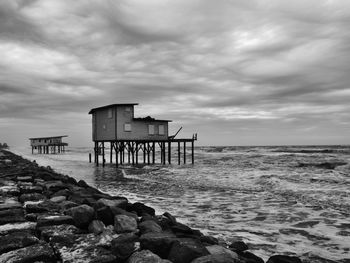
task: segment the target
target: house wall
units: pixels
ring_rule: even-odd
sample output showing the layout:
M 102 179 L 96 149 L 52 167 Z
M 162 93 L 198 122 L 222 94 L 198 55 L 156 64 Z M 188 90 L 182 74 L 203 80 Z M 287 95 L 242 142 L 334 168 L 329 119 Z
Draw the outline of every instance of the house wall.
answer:
M 51 144 L 55 144 L 62 143 L 62 138 L 49 138 L 47 139 L 35 139 L 31 140 L 31 146 L 46 146 Z
M 109 119 L 108 117 L 108 108 L 95 111 L 93 114 L 93 141 L 108 140 L 168 140 L 168 122 L 154 121 L 133 121 L 134 115 L 134 107 L 122 105 L 113 108 L 113 117 Z M 155 129 L 155 135 L 148 135 L 148 125 L 150 124 L 154 125 Z M 159 124 L 164 126 L 164 135 L 158 135 L 159 128 Z M 123 125 L 127 123 L 131 124 L 131 131 L 125 131 Z M 129 108 L 130 111 L 127 111 L 126 108 Z
M 110 118 L 108 117 L 108 113 L 109 109 L 108 108 L 106 109 L 102 109 L 94 112 L 93 115 L 93 140 L 115 140 L 115 108 L 110 108 L 112 111 L 112 117 Z

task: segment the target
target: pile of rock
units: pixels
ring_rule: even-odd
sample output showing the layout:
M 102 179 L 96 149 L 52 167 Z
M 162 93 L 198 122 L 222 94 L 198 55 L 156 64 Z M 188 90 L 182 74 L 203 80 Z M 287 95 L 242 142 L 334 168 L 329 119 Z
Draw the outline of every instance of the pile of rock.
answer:
M 216 238 L 204 235 L 199 231 L 178 222 L 175 217 L 168 213 L 156 215 L 154 209 L 142 203 L 131 203 L 125 197 L 111 196 L 89 186 L 83 181 L 76 182 L 73 178 L 55 173 L 50 169 L 41 167 L 8 152 L 4 152 L 0 159 L 0 262 L 113 262 L 125 262 L 134 263 L 138 262 L 211 263 L 235 262 L 250 263 L 264 263 L 262 259 L 248 251 L 247 245 L 242 242 L 234 242 L 228 246 L 221 244 Z M 268 261 L 269 263 L 284 262 L 301 262 L 299 258 L 287 256 L 273 256 Z

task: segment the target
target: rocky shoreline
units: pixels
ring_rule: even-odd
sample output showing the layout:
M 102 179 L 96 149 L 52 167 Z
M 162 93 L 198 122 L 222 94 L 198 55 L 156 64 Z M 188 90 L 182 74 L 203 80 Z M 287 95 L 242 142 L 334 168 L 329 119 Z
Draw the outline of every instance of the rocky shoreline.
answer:
M 46 167 L 39 167 L 36 163 L 24 159 L 8 151 L 0 151 L 0 262 L 75 262 L 99 262 L 103 263 L 116 262 L 138 263 L 142 262 L 155 263 L 164 263 L 168 262 L 181 263 L 265 263 L 262 259 L 250 252 L 248 246 L 242 241 L 233 242 L 229 244 L 222 244 L 214 237 L 204 235 L 199 231 L 178 222 L 174 216 L 166 212 L 161 215 L 156 215 L 154 209 L 140 202 L 132 203 L 125 197 L 108 195 L 88 185 L 82 180 L 78 182 L 73 178 L 59 174 Z M 299 263 L 302 261 L 297 257 L 276 254 L 270 257 L 266 263 Z

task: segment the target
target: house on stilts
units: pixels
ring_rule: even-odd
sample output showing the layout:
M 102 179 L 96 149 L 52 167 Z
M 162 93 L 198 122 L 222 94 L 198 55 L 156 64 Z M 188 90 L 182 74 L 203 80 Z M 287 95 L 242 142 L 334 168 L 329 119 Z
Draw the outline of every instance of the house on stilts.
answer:
M 101 162 L 103 166 L 106 162 L 105 149 L 109 146 L 110 163 L 113 163 L 113 158 L 117 168 L 119 164 L 127 163 L 130 164 L 152 164 L 156 163 L 156 155 L 159 151 L 161 164 L 171 163 L 172 144 L 177 144 L 177 160 L 179 165 L 183 156 L 183 163 L 186 163 L 186 144 L 190 142 L 191 152 L 191 162 L 194 163 L 194 141 L 198 139 L 195 133 L 192 138 L 180 139 L 175 139 L 176 134 L 169 137 L 169 124 L 170 120 L 163 120 L 155 119 L 151 117 L 139 118 L 134 118 L 134 106 L 139 105 L 136 103 L 123 104 L 113 104 L 91 109 L 89 113 L 92 115 L 92 138 L 94 142 L 94 163 L 98 166 L 100 162 L 99 156 L 103 156 Z
M 41 137 L 33 138 L 29 138 L 32 150 L 32 154 L 34 154 L 34 151 L 37 150 L 37 153 L 42 154 L 49 154 L 64 153 L 65 151 L 65 146 L 68 146 L 68 143 L 63 142 L 61 138 L 68 137 L 67 135 L 62 135 L 64 136 Z

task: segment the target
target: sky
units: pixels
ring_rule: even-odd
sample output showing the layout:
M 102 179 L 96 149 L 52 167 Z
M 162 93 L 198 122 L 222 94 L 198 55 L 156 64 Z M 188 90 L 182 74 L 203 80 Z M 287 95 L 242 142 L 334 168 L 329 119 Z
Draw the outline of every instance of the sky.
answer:
M 273 0 L 117 0 L 0 0 L 0 141 L 14 146 L 27 145 L 30 137 L 69 135 L 66 141 L 72 146 L 91 146 L 91 115 L 87 115 L 91 108 L 117 103 L 140 103 L 135 109 L 135 117 L 151 116 L 160 119 L 171 119 L 170 133 L 174 133 L 183 126 L 178 138 L 191 137 L 193 133 L 198 133 L 198 145 L 236 145 L 349 144 L 350 120 L 350 0 L 295 0 L 291 1 Z

